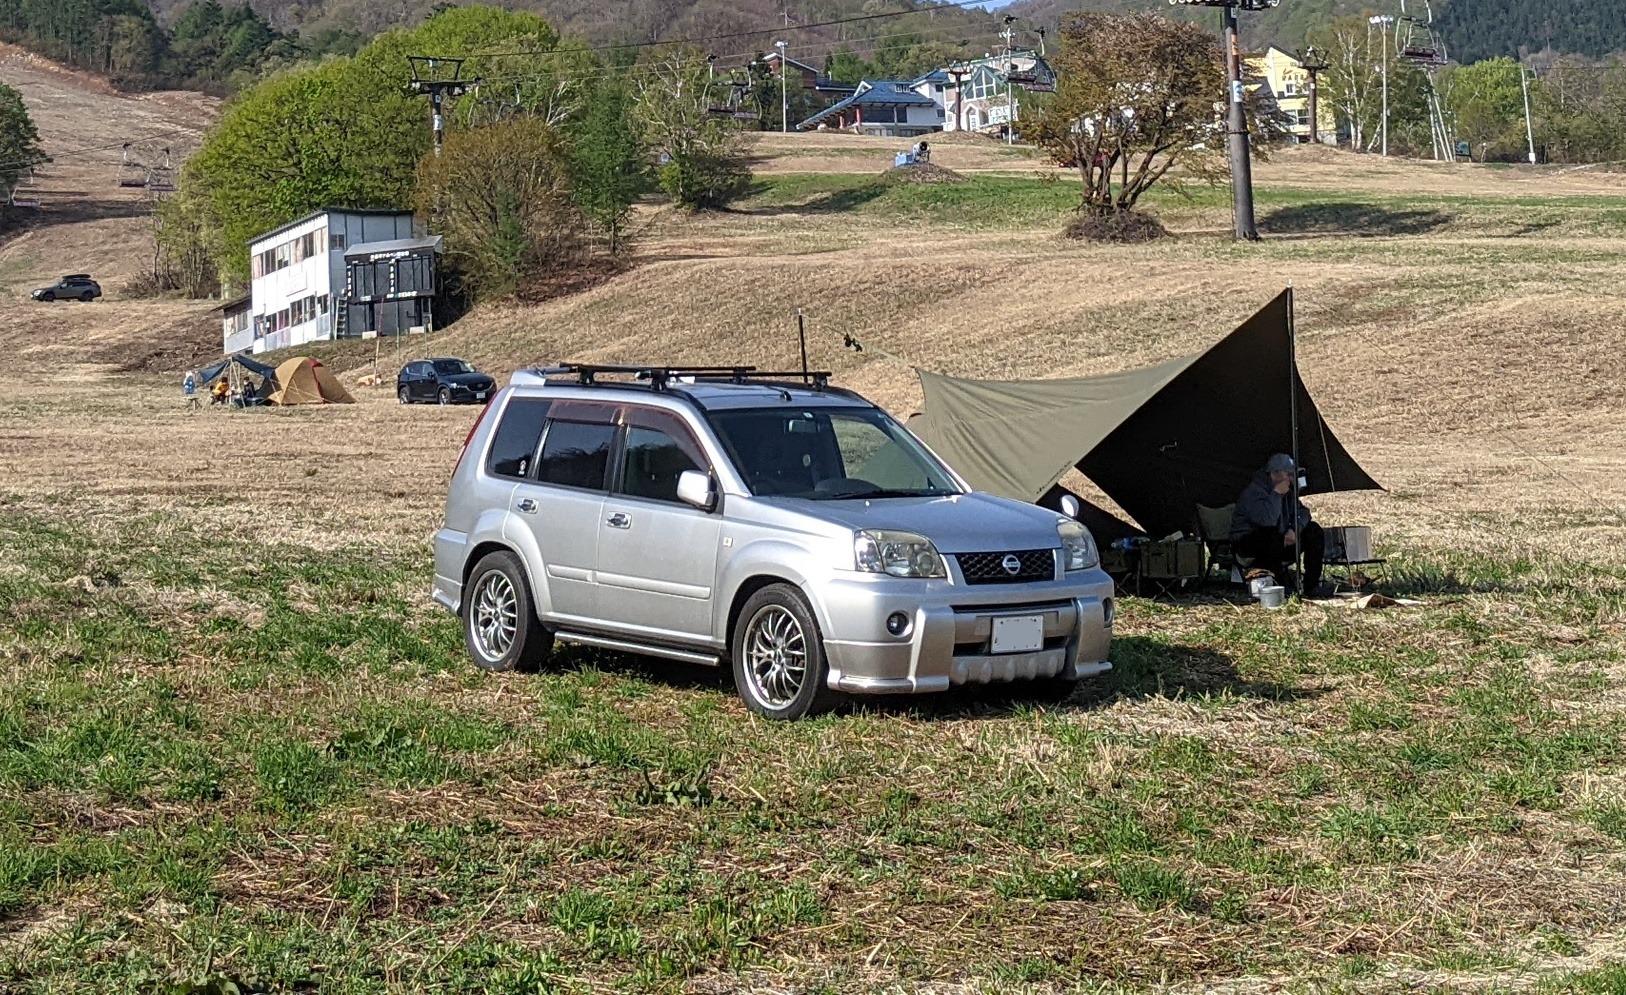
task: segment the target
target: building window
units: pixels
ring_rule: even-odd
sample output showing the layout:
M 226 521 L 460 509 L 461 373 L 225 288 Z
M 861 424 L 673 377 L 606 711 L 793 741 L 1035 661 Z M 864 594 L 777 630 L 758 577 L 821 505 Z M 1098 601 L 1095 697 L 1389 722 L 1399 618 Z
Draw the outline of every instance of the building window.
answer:
M 1295 96 L 1299 94 L 1299 84 L 1295 81 L 1289 80 L 1284 83 L 1284 96 Z

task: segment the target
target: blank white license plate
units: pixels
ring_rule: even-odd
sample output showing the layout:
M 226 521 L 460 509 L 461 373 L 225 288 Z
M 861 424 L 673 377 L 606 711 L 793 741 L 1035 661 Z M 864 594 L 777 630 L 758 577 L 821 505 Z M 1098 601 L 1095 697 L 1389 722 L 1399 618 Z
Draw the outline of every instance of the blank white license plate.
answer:
M 481 391 L 475 394 L 475 399 L 481 401 L 485 400 L 486 396 L 486 392 Z
M 997 617 L 993 619 L 991 650 L 993 654 L 1032 652 L 1042 648 L 1044 640 L 1044 616 L 1017 616 L 1013 617 Z

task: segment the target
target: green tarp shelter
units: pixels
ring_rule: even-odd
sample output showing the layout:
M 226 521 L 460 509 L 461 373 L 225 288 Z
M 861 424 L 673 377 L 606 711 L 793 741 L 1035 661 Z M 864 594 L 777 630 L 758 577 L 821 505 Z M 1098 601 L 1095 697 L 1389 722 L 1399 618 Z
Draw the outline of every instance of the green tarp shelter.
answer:
M 1309 478 L 1305 494 L 1382 488 L 1352 458 L 1321 416 L 1292 362 L 1291 292 L 1285 292 L 1208 350 L 1146 368 L 1094 377 L 1022 381 L 984 381 L 953 378 L 919 369 L 926 407 L 908 426 L 977 489 L 1025 501 L 1040 501 L 1075 466 L 1152 536 L 1193 530 L 1196 505 L 1229 505 L 1273 452 L 1292 452 L 1291 392 L 1297 391 L 1299 460 Z

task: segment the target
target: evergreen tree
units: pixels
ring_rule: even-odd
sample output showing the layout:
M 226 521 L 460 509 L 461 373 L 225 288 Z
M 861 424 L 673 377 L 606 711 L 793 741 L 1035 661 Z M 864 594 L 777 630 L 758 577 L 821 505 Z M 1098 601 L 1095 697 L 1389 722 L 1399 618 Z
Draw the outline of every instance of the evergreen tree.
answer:
M 598 85 L 587 97 L 585 112 L 576 128 L 570 158 L 576 203 L 595 227 L 605 236 L 612 256 L 623 249 L 625 225 L 633 204 L 648 186 L 649 151 L 633 119 L 633 102 L 625 84 L 616 78 Z
M 3 225 L 7 195 L 21 176 L 25 175 L 33 164 L 44 161 L 44 155 L 39 143 L 38 134 L 20 94 L 16 89 L 0 83 L 0 225 Z

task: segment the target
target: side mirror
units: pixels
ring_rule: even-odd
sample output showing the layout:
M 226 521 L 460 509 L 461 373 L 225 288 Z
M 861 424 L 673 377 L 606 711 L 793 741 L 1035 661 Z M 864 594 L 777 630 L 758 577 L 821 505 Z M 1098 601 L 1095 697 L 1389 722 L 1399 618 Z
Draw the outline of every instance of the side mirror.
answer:
M 703 511 L 710 512 L 715 507 L 716 501 L 710 476 L 700 470 L 685 470 L 680 475 L 677 486 L 677 497 L 684 502 Z
M 1078 499 L 1075 495 L 1069 493 L 1063 495 L 1060 499 L 1060 506 L 1062 513 L 1071 518 L 1078 519 L 1081 511 L 1081 505 Z

